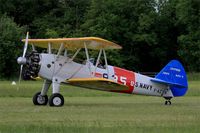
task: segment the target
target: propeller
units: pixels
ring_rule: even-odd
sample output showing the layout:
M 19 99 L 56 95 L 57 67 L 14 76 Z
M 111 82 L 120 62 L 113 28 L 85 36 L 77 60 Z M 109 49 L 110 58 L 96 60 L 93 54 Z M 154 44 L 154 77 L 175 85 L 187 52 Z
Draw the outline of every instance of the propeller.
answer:
M 22 57 L 18 57 L 17 61 L 19 65 L 20 64 L 21 65 L 20 68 L 20 73 L 18 83 L 20 85 L 22 75 L 23 65 L 27 63 L 27 61 L 25 57 L 27 50 L 28 46 L 28 42 L 29 32 L 27 32 L 25 43 L 23 51 L 23 53 Z M 19 90 L 19 85 L 18 88 Z
M 24 59 L 28 46 L 28 42 L 29 32 L 27 32 L 25 43 L 24 47 L 23 56 L 22 56 Z

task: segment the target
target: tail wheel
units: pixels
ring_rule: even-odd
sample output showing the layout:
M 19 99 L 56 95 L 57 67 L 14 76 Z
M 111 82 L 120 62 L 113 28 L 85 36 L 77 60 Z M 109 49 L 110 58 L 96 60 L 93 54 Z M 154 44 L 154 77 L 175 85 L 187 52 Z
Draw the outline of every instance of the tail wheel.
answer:
M 171 105 L 171 101 L 170 100 L 166 100 L 168 101 L 165 101 L 165 105 Z
M 47 105 L 48 101 L 48 96 L 47 95 L 43 96 L 42 97 L 41 92 L 37 92 L 33 97 L 33 104 L 36 105 Z
M 63 106 L 64 102 L 64 98 L 61 94 L 57 93 L 55 93 L 51 95 L 49 99 L 49 105 L 52 106 L 57 106 L 55 107 Z
M 165 104 L 166 105 L 171 105 L 172 104 L 170 100 L 173 98 L 171 97 L 163 97 L 166 99 Z

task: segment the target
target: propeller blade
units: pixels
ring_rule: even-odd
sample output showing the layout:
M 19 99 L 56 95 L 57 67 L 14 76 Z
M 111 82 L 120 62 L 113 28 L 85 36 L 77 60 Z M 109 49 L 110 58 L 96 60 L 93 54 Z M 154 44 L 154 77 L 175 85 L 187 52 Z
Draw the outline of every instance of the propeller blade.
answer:
M 23 59 L 25 59 L 26 52 L 28 47 L 28 42 L 29 32 L 27 32 L 25 44 L 24 46 L 22 59 L 25 58 Z M 20 73 L 19 77 L 17 90 L 19 90 L 19 88 L 22 76 L 23 64 L 21 64 L 20 69 Z M 19 62 L 22 63 L 22 60 L 21 60 L 20 59 L 21 57 L 18 58 L 18 64 Z
M 22 73 L 23 65 L 20 66 L 20 71 L 18 83 L 18 87 L 17 90 L 19 90 L 19 86 L 21 81 Z
M 24 47 L 23 56 L 22 57 L 24 58 L 27 50 L 28 44 L 29 31 L 28 33 L 27 31 L 26 39 Z

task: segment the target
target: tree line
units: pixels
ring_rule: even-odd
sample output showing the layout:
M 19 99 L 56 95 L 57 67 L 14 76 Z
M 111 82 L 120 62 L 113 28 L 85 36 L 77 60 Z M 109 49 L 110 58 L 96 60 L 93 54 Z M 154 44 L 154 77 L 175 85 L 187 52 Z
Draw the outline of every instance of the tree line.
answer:
M 109 64 L 115 65 L 121 67 L 138 72 L 141 71 L 152 71 L 157 72 L 172 59 L 177 59 L 181 61 L 188 72 L 200 72 L 200 0 L 0 0 L 0 78 L 11 78 L 19 74 L 19 66 L 16 62 L 17 57 L 22 54 L 23 44 L 20 39 L 25 38 L 25 32 L 29 30 L 31 38 L 46 38 L 69 37 L 77 37 L 94 36 L 103 38 L 115 42 L 123 47 L 123 49 L 119 51 L 108 51 Z

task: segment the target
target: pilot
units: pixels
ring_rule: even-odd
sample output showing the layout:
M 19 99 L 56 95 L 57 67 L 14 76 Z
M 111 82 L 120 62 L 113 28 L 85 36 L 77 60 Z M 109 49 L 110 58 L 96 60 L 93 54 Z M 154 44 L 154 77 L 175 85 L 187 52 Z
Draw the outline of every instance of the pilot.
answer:
M 89 60 L 93 65 L 95 63 L 95 59 L 94 58 L 90 58 Z
M 100 59 L 99 62 L 97 66 L 98 67 L 104 69 L 104 66 L 102 61 Z

